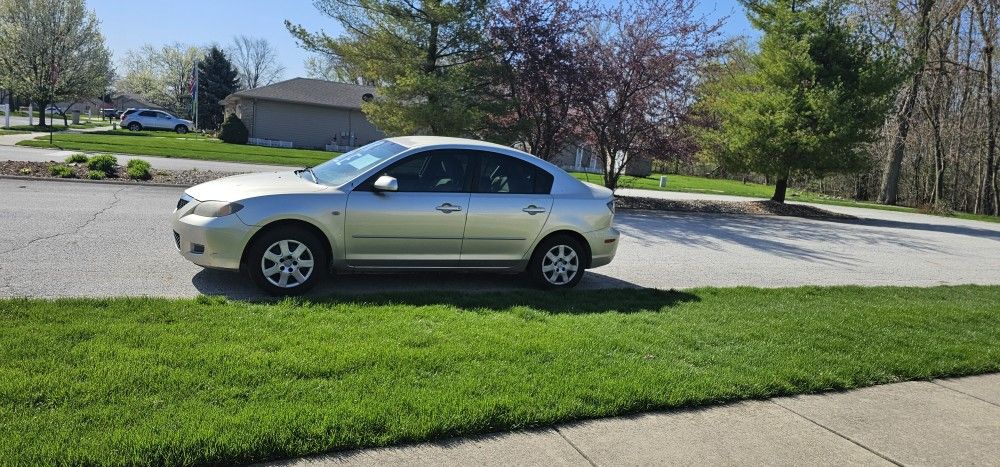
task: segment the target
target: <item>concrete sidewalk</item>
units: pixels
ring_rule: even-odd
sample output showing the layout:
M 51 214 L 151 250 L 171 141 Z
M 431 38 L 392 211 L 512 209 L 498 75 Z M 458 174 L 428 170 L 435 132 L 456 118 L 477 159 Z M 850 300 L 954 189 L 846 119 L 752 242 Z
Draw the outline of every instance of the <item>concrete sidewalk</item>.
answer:
M 891 384 L 838 393 L 778 398 L 697 409 L 654 413 L 569 424 L 541 430 L 508 433 L 380 449 L 354 451 L 282 462 L 272 465 L 582 465 L 835 465 L 854 464 L 877 465 L 1000 465 L 1000 373 L 972 377 Z

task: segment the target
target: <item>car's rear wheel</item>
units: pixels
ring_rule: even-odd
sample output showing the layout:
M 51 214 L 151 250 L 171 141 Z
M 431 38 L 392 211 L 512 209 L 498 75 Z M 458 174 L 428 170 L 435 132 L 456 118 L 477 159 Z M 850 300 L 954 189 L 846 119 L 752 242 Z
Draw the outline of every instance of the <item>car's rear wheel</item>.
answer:
M 251 278 L 260 288 L 273 295 L 293 295 L 302 293 L 313 287 L 326 273 L 327 258 L 321 240 L 308 230 L 291 227 L 281 227 L 266 232 L 255 239 L 247 252 L 244 266 Z
M 189 131 L 187 126 L 183 125 L 177 125 L 175 128 L 176 133 L 181 134 L 185 134 Z
M 583 277 L 585 271 L 584 267 L 585 263 L 584 258 L 585 250 L 578 240 L 568 235 L 559 235 L 546 239 L 540 243 L 536 249 L 528 266 L 528 273 L 533 282 L 545 289 L 562 289 L 571 288 L 577 285 Z
M 142 127 L 138 122 L 133 122 L 128 125 L 128 129 L 131 131 L 139 131 L 143 128 Z

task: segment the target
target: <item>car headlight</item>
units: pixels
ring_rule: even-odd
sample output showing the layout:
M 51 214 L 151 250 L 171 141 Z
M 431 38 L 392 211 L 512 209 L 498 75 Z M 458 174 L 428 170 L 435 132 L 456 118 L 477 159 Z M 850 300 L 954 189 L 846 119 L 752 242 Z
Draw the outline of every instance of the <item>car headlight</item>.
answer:
M 193 214 L 205 217 L 221 217 L 233 214 L 237 212 L 243 208 L 243 206 L 237 203 L 217 201 L 207 201 L 196 205 L 193 211 Z

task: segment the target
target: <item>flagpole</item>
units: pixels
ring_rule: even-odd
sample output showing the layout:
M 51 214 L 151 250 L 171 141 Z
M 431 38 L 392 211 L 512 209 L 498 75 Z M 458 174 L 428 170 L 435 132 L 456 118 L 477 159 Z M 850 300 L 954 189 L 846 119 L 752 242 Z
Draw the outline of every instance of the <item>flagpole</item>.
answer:
M 192 106 L 194 115 L 195 129 L 197 131 L 199 127 L 198 124 L 198 89 L 199 85 L 198 66 L 198 61 L 196 60 L 194 64 L 193 77 L 194 75 L 193 92 L 193 104 Z

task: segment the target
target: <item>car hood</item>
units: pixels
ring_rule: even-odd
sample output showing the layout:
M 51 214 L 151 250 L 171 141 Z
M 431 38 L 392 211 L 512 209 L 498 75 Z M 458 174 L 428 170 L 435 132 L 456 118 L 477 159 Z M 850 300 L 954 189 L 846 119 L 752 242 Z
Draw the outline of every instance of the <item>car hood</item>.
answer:
M 292 171 L 287 172 L 255 173 L 231 176 L 200 184 L 190 188 L 185 192 L 191 197 L 200 201 L 237 201 L 250 198 L 269 195 L 303 193 L 322 191 L 328 187 L 313 183 L 302 178 Z

